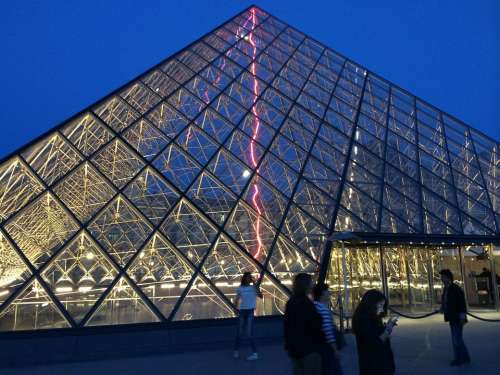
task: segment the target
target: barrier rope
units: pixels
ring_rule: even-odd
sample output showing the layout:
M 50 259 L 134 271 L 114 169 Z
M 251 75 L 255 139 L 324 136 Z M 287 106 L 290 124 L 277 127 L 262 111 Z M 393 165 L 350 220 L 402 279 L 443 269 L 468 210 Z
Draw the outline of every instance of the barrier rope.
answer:
M 472 314 L 468 312 L 467 315 L 478 320 L 486 322 L 494 322 L 499 323 L 500 321 L 500 319 L 493 319 L 483 318 L 476 315 Z
M 440 313 L 439 309 L 422 315 L 417 315 L 419 316 L 405 314 L 389 306 L 388 308 L 391 312 L 396 314 L 405 318 L 417 320 L 418 319 L 423 319 Z M 478 316 L 469 312 L 468 311 L 467 315 L 475 319 L 486 322 L 493 322 L 497 323 L 500 322 L 500 319 L 491 319 Z M 332 311 L 335 316 L 345 319 L 352 319 L 352 317 L 350 316 L 345 316 L 347 315 L 342 316 L 342 314 Z
M 392 312 L 403 317 L 411 319 L 422 319 L 439 313 L 439 310 L 436 310 L 426 314 L 417 316 L 413 315 L 408 315 L 400 312 L 396 310 L 389 306 L 388 309 Z

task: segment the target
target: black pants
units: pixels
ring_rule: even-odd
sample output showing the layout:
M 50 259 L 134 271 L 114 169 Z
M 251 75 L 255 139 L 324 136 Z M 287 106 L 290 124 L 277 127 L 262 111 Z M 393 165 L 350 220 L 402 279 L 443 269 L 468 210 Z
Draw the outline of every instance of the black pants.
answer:
M 450 323 L 453 350 L 454 352 L 454 359 L 461 362 L 470 362 L 470 357 L 467 349 L 464 342 L 463 337 L 463 325 L 459 323 Z
M 330 344 L 325 344 L 321 346 L 320 352 L 322 360 L 322 375 L 342 375 L 342 370 L 340 365 L 340 361 L 338 359 L 335 355 L 332 348 Z

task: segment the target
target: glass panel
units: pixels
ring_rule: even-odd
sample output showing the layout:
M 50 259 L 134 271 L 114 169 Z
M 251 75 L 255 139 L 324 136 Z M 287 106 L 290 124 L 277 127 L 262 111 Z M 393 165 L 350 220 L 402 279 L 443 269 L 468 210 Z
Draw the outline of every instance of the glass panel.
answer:
M 125 189 L 124 193 L 131 201 L 154 225 L 158 225 L 178 199 L 179 195 L 175 191 L 160 175 L 150 168 L 146 168 L 143 172 L 138 175 Z
M 189 262 L 158 232 L 154 235 L 136 258 L 130 267 L 127 272 L 135 283 L 141 288 L 144 293 L 156 306 L 167 319 L 193 275 L 193 269 Z
M 116 284 L 87 323 L 86 326 L 95 326 L 110 325 L 140 323 L 155 322 L 160 321 L 151 311 L 123 276 Z
M 278 285 L 269 275 L 265 274 L 260 285 L 260 290 L 263 294 L 263 298 L 257 300 L 257 304 L 255 313 L 257 316 L 270 315 L 283 315 L 285 311 L 285 307 L 287 302 L 290 296 L 285 292 L 283 287 Z M 291 288 L 291 285 L 287 285 L 287 287 Z
M 132 150 L 121 141 L 117 139 L 108 145 L 94 156 L 92 160 L 99 170 L 105 175 L 114 183 L 116 187 L 121 188 L 136 175 L 139 170 L 143 167 L 144 163 Z
M 184 320 L 207 319 L 217 319 L 234 317 L 235 315 L 233 310 L 215 291 L 201 276 L 198 276 L 191 286 L 191 287 L 187 295 L 186 295 L 174 317 L 173 321 Z
M 168 139 L 155 127 L 145 120 L 141 119 L 127 129 L 123 136 L 128 143 L 141 155 L 147 159 L 150 160 L 162 150 L 168 142 Z
M 0 166 L 0 222 L 7 218 L 12 214 L 20 209 L 36 195 L 43 190 L 43 186 L 38 180 L 18 158 L 14 158 Z
M 181 200 L 163 223 L 160 229 L 175 246 L 191 261 L 196 265 L 201 261 L 210 247 L 216 235 L 216 230 L 203 215 L 199 213 L 185 200 Z
M 58 133 L 54 133 L 36 144 L 32 146 L 22 153 L 23 157 L 28 163 L 45 182 L 50 185 L 70 171 L 76 165 L 81 161 L 81 157 L 78 152 L 65 141 Z
M 117 273 L 116 269 L 91 238 L 84 231 L 62 250 L 41 275 L 49 287 L 65 308 L 77 323 L 81 321 L 102 294 L 116 277 Z
M 69 210 L 71 210 L 79 220 L 83 223 L 87 221 L 103 206 L 114 196 L 115 190 L 95 169 L 91 164 L 86 162 L 73 172 L 67 176 L 55 186 L 54 191 L 63 202 Z
M 28 279 L 31 274 L 27 266 L 18 254 L 12 245 L 4 235 L 0 230 L 0 307 L 10 295 Z
M 226 188 L 219 183 L 207 172 L 203 172 L 199 178 L 195 182 L 187 193 L 187 195 L 191 200 L 195 204 L 205 213 L 203 214 L 210 216 L 216 223 L 223 224 L 226 220 L 227 216 L 232 209 L 236 201 L 236 197 Z
M 71 327 L 62 314 L 43 288 L 38 281 L 33 280 L 25 289 L 0 315 L 0 331 L 8 331 L 29 330 L 59 328 Z
M 203 265 L 202 271 L 223 294 L 234 303 L 236 295 L 236 289 L 240 284 L 240 280 L 244 272 L 251 272 L 258 280 L 260 269 L 250 257 L 224 236 L 220 236 L 217 240 L 216 245 L 210 253 Z
M 48 260 L 59 248 L 63 246 L 67 239 L 77 231 L 78 226 L 68 213 L 63 209 L 53 196 L 49 193 L 46 193 L 42 196 L 18 213 L 4 228 L 34 266 L 38 268 Z
M 113 136 L 109 129 L 91 113 L 86 113 L 74 120 L 64 127 L 62 131 L 74 146 L 86 156 L 90 156 L 102 146 L 110 140 Z
M 332 250 L 327 278 L 327 282 L 334 292 L 339 293 L 344 297 L 343 307 L 346 314 L 350 316 L 366 291 L 372 289 L 383 290 L 380 257 L 380 253 L 378 247 L 345 247 L 345 262 L 346 272 L 344 272 L 343 259 L 343 253 L 340 247 L 335 246 Z M 345 282 L 347 285 L 347 292 L 345 289 Z M 345 302 L 347 297 L 348 303 Z
M 99 117 L 103 121 L 117 132 L 121 132 L 133 122 L 139 118 L 139 114 L 123 100 L 117 96 L 114 96 L 98 106 L 93 110 Z
M 142 245 L 151 231 L 151 227 L 137 210 L 128 204 L 126 200 L 119 196 L 104 209 L 90 224 L 88 228 L 94 238 L 98 240 L 109 254 L 113 257 L 118 264 L 124 266 Z

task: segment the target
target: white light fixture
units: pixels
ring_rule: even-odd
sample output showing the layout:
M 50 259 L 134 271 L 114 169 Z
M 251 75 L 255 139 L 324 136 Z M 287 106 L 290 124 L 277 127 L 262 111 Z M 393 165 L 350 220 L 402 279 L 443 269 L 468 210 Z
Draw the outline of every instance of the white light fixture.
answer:
M 90 286 L 82 286 L 78 288 L 78 291 L 84 293 L 90 292 L 89 291 L 93 288 Z
M 251 173 L 250 171 L 245 169 L 243 172 L 242 176 L 245 178 L 246 178 L 250 177 Z
M 161 289 L 171 289 L 175 287 L 175 285 L 173 284 L 167 283 L 163 283 L 165 284 L 161 284 Z
M 73 290 L 73 288 L 71 287 L 56 287 L 56 292 L 62 292 L 60 293 L 68 292 L 72 292 Z
M 85 256 L 87 260 L 91 260 L 94 259 L 95 255 L 91 252 L 89 252 L 91 251 L 87 252 Z

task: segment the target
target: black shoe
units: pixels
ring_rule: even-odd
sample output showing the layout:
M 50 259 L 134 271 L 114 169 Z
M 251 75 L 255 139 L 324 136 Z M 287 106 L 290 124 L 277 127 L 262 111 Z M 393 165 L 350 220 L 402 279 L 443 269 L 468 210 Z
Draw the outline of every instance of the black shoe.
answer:
M 460 366 L 464 363 L 463 362 L 458 360 L 454 360 L 450 362 L 450 366 L 455 366 L 453 367 Z

